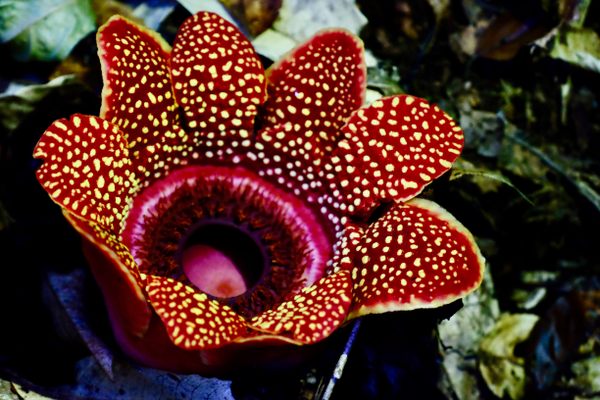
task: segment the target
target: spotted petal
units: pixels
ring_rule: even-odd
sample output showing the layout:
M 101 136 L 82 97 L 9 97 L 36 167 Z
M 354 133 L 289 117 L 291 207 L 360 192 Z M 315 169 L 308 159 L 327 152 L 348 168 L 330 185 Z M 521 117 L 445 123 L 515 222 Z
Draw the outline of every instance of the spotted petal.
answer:
M 276 308 L 263 313 L 253 318 L 250 323 L 253 328 L 263 332 L 277 335 L 288 336 L 298 344 L 311 344 L 319 341 L 327 337 L 344 321 L 351 302 L 351 283 L 349 270 L 340 272 L 324 277 L 311 286 L 304 289 L 290 300 L 281 304 Z
M 171 64 L 174 89 L 177 100 L 184 112 L 188 132 L 196 144 L 201 142 L 204 148 L 221 154 L 238 146 L 246 147 L 250 145 L 250 139 L 254 126 L 254 119 L 258 111 L 258 106 L 264 102 L 266 95 L 264 71 L 261 62 L 250 43 L 237 28 L 216 14 L 205 12 L 201 12 L 187 19 L 179 29 L 172 52 Z
M 354 267 L 352 273 L 354 288 L 354 302 L 350 317 L 356 317 L 367 314 L 422 308 L 435 308 L 461 298 L 479 286 L 483 276 L 484 260 L 470 232 L 451 215 L 437 204 L 427 200 L 415 199 L 406 204 L 397 204 L 368 228 L 353 256 Z
M 290 192 L 310 203 L 316 202 L 319 194 L 323 193 L 328 189 L 318 174 L 320 167 L 312 155 L 313 146 L 311 141 L 290 134 L 293 128 L 289 124 L 263 130 L 261 140 L 255 146 L 248 156 L 248 162 L 252 161 L 250 167 L 258 171 L 260 175 L 284 187 Z
M 220 347 L 234 340 L 243 334 L 246 329 L 245 320 L 228 306 L 222 304 L 216 300 L 209 299 L 207 295 L 171 278 L 149 276 L 147 287 L 148 299 L 163 322 L 171 339 L 175 345 L 188 350 L 200 350 Z
M 100 116 L 117 125 L 121 128 L 128 143 L 137 171 L 142 178 L 165 173 L 164 169 L 182 161 L 181 153 L 186 149 L 185 144 L 188 140 L 179 124 L 178 112 L 171 86 L 171 80 L 168 65 L 170 47 L 157 33 L 119 16 L 114 16 L 100 28 L 97 37 L 104 83 Z
M 335 246 L 335 251 L 332 260 L 332 269 L 333 273 L 343 270 L 351 271 L 353 267 L 352 256 L 353 253 L 360 243 L 360 239 L 364 234 L 364 229 L 362 226 L 349 222 L 347 222 L 344 226 L 340 236 Z
M 37 171 L 37 178 L 54 201 L 69 212 L 82 219 L 97 223 L 112 233 L 118 232 L 120 225 L 127 213 L 131 196 L 137 185 L 137 180 L 133 172 L 133 167 L 128 155 L 127 143 L 118 127 L 97 117 L 77 114 L 68 119 L 61 119 L 56 121 L 45 131 L 34 150 L 34 157 L 45 161 Z
M 338 185 L 342 193 L 342 204 L 348 204 L 348 213 L 353 214 L 366 214 L 383 201 L 405 201 L 419 194 L 427 184 L 448 170 L 461 152 L 464 138 L 462 131 L 451 118 L 437 106 L 419 98 L 403 95 L 398 95 L 377 100 L 369 106 L 359 110 L 352 115 L 342 130 L 344 139 L 340 141 L 332 159 Z
M 313 142 L 305 138 L 292 134 L 292 127 L 289 123 L 272 128 L 264 129 L 261 133 L 261 139 L 249 153 L 244 161 L 245 167 L 257 171 L 260 176 L 273 183 L 284 188 L 290 193 L 310 204 L 318 213 L 331 223 L 333 235 L 340 229 L 340 213 L 332 206 L 336 197 L 332 195 L 329 185 L 330 179 L 326 179 L 323 175 L 321 158 L 315 158 Z
M 313 37 L 308 41 L 297 48 L 267 71 L 268 91 L 269 98 L 265 106 L 265 114 L 264 129 L 282 124 L 290 125 L 291 130 L 286 139 L 290 140 L 296 135 L 313 144 L 313 151 L 330 152 L 339 135 L 339 130 L 351 113 L 360 107 L 364 101 L 366 82 L 366 71 L 362 41 L 347 31 L 337 29 L 323 31 Z

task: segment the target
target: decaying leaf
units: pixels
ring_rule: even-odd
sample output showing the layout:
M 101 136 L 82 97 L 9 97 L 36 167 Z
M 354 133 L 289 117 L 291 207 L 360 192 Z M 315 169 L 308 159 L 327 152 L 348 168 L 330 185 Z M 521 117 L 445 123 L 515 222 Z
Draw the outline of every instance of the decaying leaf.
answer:
M 299 42 L 306 40 L 312 36 L 318 30 L 330 27 L 344 28 L 354 33 L 358 33 L 363 25 L 366 23 L 366 19 L 359 10 L 353 0 L 284 0 L 280 10 L 279 15 L 274 24 L 274 29 L 290 37 Z
M 19 400 L 19 397 L 15 394 L 13 389 L 13 385 L 11 382 L 1 379 L 0 380 L 0 400 Z
M 14 383 L 12 385 L 12 389 L 16 395 L 15 399 L 24 400 L 52 400 L 52 398 L 43 395 L 30 390 L 25 389 L 24 387 L 18 384 Z
M 515 57 L 520 50 L 546 34 L 552 27 L 542 11 L 533 7 L 525 8 L 516 12 L 508 9 L 504 10 L 500 5 L 498 12 L 492 15 L 478 7 L 470 7 L 477 11 L 472 11 L 471 23 L 459 32 L 454 33 L 451 38 L 453 48 L 458 55 L 476 56 L 501 61 L 506 61 Z M 524 10 L 533 9 L 532 15 L 523 15 Z
M 487 157 L 493 157 L 497 156 L 500 150 L 503 127 L 502 121 L 498 118 L 497 114 L 492 112 L 479 110 L 463 109 L 460 114 L 460 124 L 465 134 L 465 141 L 469 147 L 477 148 L 478 154 Z
M 232 13 L 237 18 L 245 25 L 252 36 L 257 36 L 267 29 L 271 27 L 277 16 L 283 0 L 220 0 Z
M 354 33 L 358 34 L 367 21 L 353 0 L 230 0 L 208 1 L 178 0 L 192 14 L 202 10 L 215 12 L 239 26 L 240 22 L 228 16 L 228 7 L 242 22 L 249 18 L 259 18 L 258 27 L 268 25 L 269 29 L 262 30 L 251 42 L 258 53 L 274 61 L 280 58 L 298 44 L 306 40 L 319 30 L 327 28 L 344 28 Z M 236 7 L 244 9 L 244 16 Z M 269 20 L 273 15 L 277 15 L 273 22 Z
M 477 33 L 477 44 L 475 50 L 475 54 L 481 57 L 502 61 L 511 59 L 525 46 L 530 44 L 537 39 L 541 37 L 551 29 L 541 21 L 539 16 L 534 16 L 527 18 L 521 18 L 515 17 L 511 12 L 505 12 L 496 17 L 483 29 Z
M 571 370 L 574 376 L 570 382 L 571 385 L 583 391 L 593 397 L 593 393 L 600 393 L 600 355 L 576 362 L 571 366 Z
M 515 356 L 514 351 L 517 344 L 528 338 L 539 317 L 533 314 L 503 314 L 496 323 L 494 327 L 481 342 L 479 348 L 479 354 L 480 358 L 479 367 L 481 373 L 490 390 L 497 396 L 501 398 L 507 393 L 511 399 L 521 399 L 524 394 L 526 375 L 524 365 L 524 359 Z
M 366 23 L 366 19 L 357 7 L 353 0 L 283 0 L 278 16 L 274 22 L 272 28 L 267 30 L 253 41 L 253 45 L 259 53 L 273 60 L 279 59 L 296 44 L 306 40 L 319 30 L 332 27 L 347 29 L 357 35 L 360 30 Z M 280 46 L 272 46 L 271 43 L 260 37 L 266 34 L 272 40 L 274 36 L 283 36 L 292 40 L 279 40 Z
M 600 294 L 597 290 L 598 280 L 588 279 L 581 285 L 590 287 L 574 289 L 557 299 L 545 312 L 528 339 L 524 347 L 524 352 L 527 356 L 527 367 L 535 390 L 542 392 L 556 384 L 557 378 L 565 374 L 569 368 L 569 364 L 581 357 L 581 347 L 587 339 L 597 337 L 597 328 L 599 319 L 600 299 Z M 588 367 L 593 367 L 594 360 L 591 365 L 584 363 L 577 366 L 571 366 L 572 372 L 583 371 Z M 588 371 L 593 375 L 594 371 Z
M 478 383 L 476 357 L 477 346 L 486 333 L 491 330 L 500 313 L 498 302 L 495 296 L 493 282 L 488 268 L 486 269 L 484 279 L 479 289 L 463 299 L 464 306 L 449 319 L 441 322 L 438 328 L 442 357 L 443 376 L 439 385 L 449 398 L 456 398 L 460 400 L 476 399 L 483 397 Z

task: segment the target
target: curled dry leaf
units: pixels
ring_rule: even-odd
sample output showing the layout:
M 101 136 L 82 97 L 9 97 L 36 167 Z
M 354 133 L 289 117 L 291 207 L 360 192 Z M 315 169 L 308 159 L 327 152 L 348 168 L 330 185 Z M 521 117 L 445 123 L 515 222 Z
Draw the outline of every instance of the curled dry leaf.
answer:
M 522 398 L 525 390 L 525 360 L 514 355 L 514 351 L 517 344 L 528 338 L 539 317 L 533 314 L 503 314 L 489 334 L 480 342 L 479 350 L 479 369 L 487 385 L 494 394 L 501 398 L 507 393 L 513 400 Z

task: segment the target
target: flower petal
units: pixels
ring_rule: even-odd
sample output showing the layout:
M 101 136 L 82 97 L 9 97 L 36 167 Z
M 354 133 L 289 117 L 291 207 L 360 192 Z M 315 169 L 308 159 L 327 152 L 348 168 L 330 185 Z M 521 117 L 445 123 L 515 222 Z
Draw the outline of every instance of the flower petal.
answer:
M 169 46 L 159 34 L 119 16 L 114 16 L 99 29 L 97 38 L 104 83 L 100 116 L 120 127 L 129 146 L 131 157 L 148 175 L 181 161 L 180 153 L 187 139 L 179 124 L 178 110 L 172 90 L 169 68 Z
M 265 129 L 261 133 L 261 140 L 255 143 L 254 149 L 250 150 L 244 162 L 247 168 L 258 172 L 259 176 L 283 188 L 288 192 L 301 199 L 308 204 L 327 221 L 331 223 L 332 229 L 330 233 L 335 234 L 340 228 L 340 213 L 332 206 L 334 198 L 329 187 L 331 179 L 326 179 L 322 174 L 321 164 L 322 158 L 314 158 L 312 142 L 290 134 L 291 125 L 287 124 Z
M 143 285 L 137 266 L 128 249 L 118 238 L 115 234 L 104 229 L 97 224 L 83 220 L 67 212 L 64 212 L 65 217 L 84 239 L 84 252 L 93 274 L 101 289 L 114 329 L 136 337 L 144 335 L 150 322 L 151 312 L 142 289 Z
M 432 308 L 447 304 L 464 296 L 478 287 L 482 279 L 485 262 L 470 232 L 451 215 L 437 204 L 427 200 L 415 199 L 406 204 L 397 204 L 368 228 L 354 254 L 353 261 L 355 265 L 352 274 L 354 285 L 354 303 L 350 315 L 354 317 L 374 313 L 422 308 Z
M 188 132 L 196 144 L 203 141 L 206 148 L 215 150 L 220 154 L 237 146 L 248 147 L 254 127 L 254 119 L 258 111 L 258 106 L 265 101 L 266 93 L 264 72 L 261 62 L 250 43 L 237 28 L 216 14 L 205 12 L 201 12 L 187 19 L 180 28 L 174 44 L 171 61 L 172 75 L 175 95 L 184 112 Z
M 299 137 L 290 137 L 284 139 L 291 129 L 290 125 L 284 125 L 273 128 L 266 129 L 262 133 L 260 142 L 256 143 L 255 147 L 248 156 L 249 163 L 251 160 L 253 169 L 257 170 L 260 175 L 286 188 L 290 192 L 310 203 L 316 202 L 319 194 L 323 193 L 326 189 L 324 182 L 320 180 L 318 173 L 320 169 L 319 163 L 311 155 L 312 144 Z
M 340 272 L 324 277 L 311 286 L 304 289 L 290 300 L 281 304 L 276 308 L 265 312 L 255 317 L 250 321 L 251 327 L 259 331 L 277 335 L 288 336 L 298 344 L 311 344 L 319 341 L 327 337 L 344 321 L 351 302 L 351 293 L 352 287 L 349 270 Z
M 353 267 L 352 256 L 353 253 L 358 246 L 361 238 L 364 234 L 364 227 L 348 222 L 344 226 L 339 239 L 334 247 L 335 251 L 332 260 L 332 271 L 335 273 L 341 270 L 346 270 L 351 271 Z
M 448 170 L 461 153 L 464 138 L 462 131 L 451 118 L 436 105 L 432 105 L 422 99 L 405 95 L 399 95 L 381 99 L 354 113 L 343 128 L 344 140 L 340 141 L 331 161 L 337 176 L 338 185 L 342 193 L 342 204 L 348 204 L 348 213 L 353 214 L 366 214 L 383 201 L 405 201 L 419 194 L 425 186 Z
M 163 322 L 171 339 L 175 345 L 188 350 L 200 350 L 220 347 L 234 340 L 246 332 L 246 321 L 229 307 L 209 297 L 205 294 L 171 278 L 155 276 L 148 276 L 147 293 L 150 302 Z
M 137 185 L 126 141 L 121 131 L 113 124 L 94 116 L 75 114 L 70 120 L 64 119 L 57 120 L 45 131 L 34 150 L 34 157 L 44 159 L 43 163 L 37 171 L 37 178 L 53 200 L 64 209 L 82 219 L 95 222 L 111 232 L 115 233 L 119 231 L 120 224 L 127 214 L 131 196 Z
M 300 136 L 311 142 L 316 149 L 328 152 L 332 150 L 339 136 L 339 130 L 351 113 L 360 107 L 364 101 L 366 82 L 366 70 L 362 41 L 349 32 L 339 29 L 330 29 L 319 33 L 297 48 L 267 71 L 268 91 L 269 98 L 265 106 L 266 110 L 264 128 L 273 127 L 282 124 L 289 124 L 293 131 L 285 139 L 289 140 L 291 135 Z

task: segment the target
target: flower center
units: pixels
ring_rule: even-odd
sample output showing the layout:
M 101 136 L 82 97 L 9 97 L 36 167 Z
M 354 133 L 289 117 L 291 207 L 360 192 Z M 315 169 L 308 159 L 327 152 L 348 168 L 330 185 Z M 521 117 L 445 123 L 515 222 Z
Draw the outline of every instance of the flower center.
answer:
M 264 247 L 250 232 L 246 232 L 238 226 L 226 220 L 202 220 L 191 228 L 186 236 L 181 240 L 179 245 L 180 263 L 187 278 L 199 289 L 215 297 L 224 299 L 239 296 L 256 285 L 264 274 L 266 267 L 267 255 Z
M 170 277 L 189 285 L 227 304 L 242 315 L 250 317 L 275 306 L 304 287 L 310 285 L 323 276 L 332 252 L 332 229 L 301 200 L 282 190 L 246 169 L 238 167 L 191 166 L 176 171 L 157 181 L 135 197 L 121 235 L 123 241 L 129 248 L 141 271 L 146 274 Z

